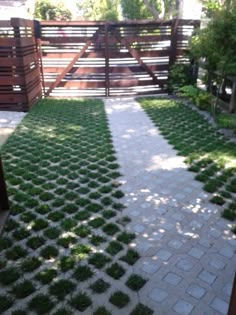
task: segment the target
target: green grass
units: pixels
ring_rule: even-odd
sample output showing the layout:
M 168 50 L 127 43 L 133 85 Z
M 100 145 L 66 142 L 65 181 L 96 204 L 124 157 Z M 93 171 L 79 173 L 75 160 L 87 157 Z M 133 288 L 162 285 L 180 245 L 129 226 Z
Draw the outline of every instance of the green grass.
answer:
M 144 286 L 147 281 L 148 280 L 146 280 L 137 274 L 132 274 L 128 279 L 126 282 L 126 284 L 130 289 L 134 291 L 138 291 Z
M 236 131 L 236 115 L 234 114 L 220 113 L 222 114 L 217 115 L 217 124 L 219 127 L 220 128 L 232 129 L 235 133 Z
M 44 99 L 34 106 L 14 133 L 1 148 L 1 152 L 11 205 L 11 215 L 6 225 L 5 233 L 0 239 L 0 284 L 7 293 L 7 298 L 0 306 L 10 314 L 20 315 L 29 313 L 40 314 L 64 315 L 84 312 L 108 315 L 111 305 L 103 305 L 107 309 L 100 308 L 97 300 L 98 294 L 115 292 L 114 280 L 98 279 L 98 269 L 106 269 L 111 266 L 111 273 L 115 278 L 124 270 L 120 268 L 115 268 L 114 254 L 118 258 L 128 250 L 128 244 L 134 236 L 125 232 L 125 226 L 130 219 L 122 216 L 123 205 L 120 201 L 124 195 L 118 178 L 120 175 L 106 116 L 104 106 L 100 100 L 60 100 Z M 119 281 L 125 286 L 126 278 L 121 276 Z M 63 301 L 63 305 L 59 305 L 58 301 Z M 13 305 L 8 301 L 14 301 Z M 91 304 L 92 308 L 87 310 Z
M 136 306 L 130 314 L 131 315 L 151 315 L 155 312 L 148 307 L 140 303 L 137 305 Z
M 122 308 L 123 308 L 128 304 L 130 300 L 129 296 L 121 291 L 117 291 L 111 295 L 109 299 L 110 303 L 111 303 L 117 307 L 121 309 Z
M 62 256 L 60 259 L 59 266 L 63 273 L 64 272 L 69 271 L 69 270 L 74 269 L 74 268 L 76 261 L 73 257 L 69 256 Z
M 102 279 L 100 279 L 96 280 L 91 286 L 90 284 L 90 289 L 95 293 L 100 294 L 106 292 L 110 286 L 111 285 Z
M 101 253 L 97 253 L 93 254 L 90 258 L 89 256 L 88 262 L 92 265 L 96 267 L 98 269 L 102 269 L 105 265 L 111 261 L 111 259 L 107 256 Z
M 116 255 L 118 253 L 123 249 L 123 245 L 116 241 L 111 241 L 106 249 L 106 252 L 110 254 L 112 256 Z
M 116 224 L 112 223 L 110 223 L 106 224 L 103 228 L 103 231 L 108 235 L 112 236 L 118 232 L 120 231 L 120 229 Z
M 231 220 L 236 220 L 232 210 L 228 208 L 228 203 L 233 200 L 232 193 L 236 193 L 236 184 L 234 180 L 236 165 L 236 149 L 234 145 L 223 136 L 216 132 L 218 130 L 213 127 L 201 116 L 195 111 L 185 106 L 179 102 L 172 100 L 152 98 L 143 98 L 138 100 L 155 125 L 157 126 L 162 134 L 177 151 L 179 155 L 185 156 L 185 161 L 188 165 L 188 170 L 196 173 L 196 179 L 204 183 L 203 189 L 207 192 L 215 195 L 211 197 L 211 202 L 222 207 L 224 217 Z M 226 115 L 222 114 L 217 118 L 219 126 L 227 128 L 232 122 L 232 126 L 235 122 L 235 115 Z
M 54 269 L 45 269 L 36 274 L 35 278 L 43 284 L 48 284 L 52 282 L 55 277 L 57 277 L 57 271 Z
M 18 268 L 14 267 L 9 267 L 5 269 L 4 268 L 1 272 L 0 270 L 0 283 L 3 285 L 8 285 L 15 282 L 20 276 L 20 274 Z
M 89 266 L 83 265 L 82 266 L 78 266 L 74 271 L 73 276 L 76 280 L 80 282 L 85 281 L 92 277 L 94 273 L 93 272 Z
M 19 283 L 13 287 L 12 292 L 16 298 L 17 298 L 21 299 L 26 297 L 33 293 L 35 290 L 35 288 L 32 282 L 28 280 L 26 280 L 24 281 Z
M 86 293 L 78 293 L 78 294 L 73 297 L 72 297 L 70 302 L 72 306 L 76 309 L 81 312 L 85 311 L 91 304 L 92 306 L 92 301 Z
M 37 294 L 39 295 L 34 296 L 28 305 L 29 309 L 35 312 L 39 315 L 47 314 L 51 313 L 50 312 L 53 308 L 55 304 L 54 303 L 47 295 L 41 294 Z
M 42 263 L 40 259 L 36 257 L 32 256 L 30 257 L 29 257 L 24 260 L 23 261 L 21 265 L 22 270 L 25 272 L 31 272 L 35 270 L 40 267 Z
M 115 263 L 113 264 L 109 267 L 106 269 L 106 273 L 111 277 L 117 280 L 118 279 L 120 279 L 125 273 L 125 269 L 120 265 L 121 264 Z
M 76 284 L 69 280 L 64 279 L 54 282 L 49 288 L 49 293 L 56 297 L 57 297 L 58 300 L 63 300 L 67 295 L 71 293 L 75 290 Z
M 8 295 L 0 295 L 0 312 L 1 314 L 6 311 L 14 304 L 14 300 Z
M 134 265 L 139 258 L 140 258 L 139 254 L 136 250 L 132 249 L 128 249 L 127 253 L 119 259 L 123 261 L 124 261 L 128 264 L 130 265 Z
M 136 234 L 127 232 L 123 232 L 117 236 L 117 240 L 125 244 L 129 244 L 131 241 L 135 239 L 135 235 Z
M 97 308 L 93 314 L 94 315 L 111 315 L 113 314 L 104 307 L 100 307 L 98 308 Z
M 56 247 L 51 245 L 49 245 L 45 246 L 40 252 L 40 254 L 43 258 L 47 259 L 50 259 L 58 256 L 58 252 L 59 253 L 57 248 Z

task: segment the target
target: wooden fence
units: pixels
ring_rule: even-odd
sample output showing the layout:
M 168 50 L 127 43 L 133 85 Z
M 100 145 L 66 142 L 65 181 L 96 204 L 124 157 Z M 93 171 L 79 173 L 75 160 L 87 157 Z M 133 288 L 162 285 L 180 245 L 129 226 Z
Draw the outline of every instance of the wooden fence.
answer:
M 40 39 L 35 38 L 34 21 L 13 18 L 9 21 L 0 21 L 0 110 L 12 110 L 27 111 L 42 94 L 42 86 L 46 96 L 57 97 L 104 96 L 166 93 L 170 66 L 177 60 L 181 62 L 189 62 L 185 55 L 189 37 L 192 35 L 194 28 L 199 26 L 199 21 L 185 20 L 175 20 L 158 22 L 154 21 L 111 22 L 57 21 L 40 21 L 41 31 Z M 43 56 L 41 61 L 41 52 Z
M 40 75 L 40 66 L 36 41 L 34 34 L 34 21 L 15 18 L 13 18 L 9 21 L 0 21 L 0 110 L 6 110 L 27 111 L 42 94 Z
M 184 62 L 188 61 L 185 55 L 188 41 L 195 27 L 199 27 L 199 21 L 185 20 L 160 21 L 118 22 L 114 23 L 74 21 L 70 22 L 56 21 L 41 21 L 41 35 L 43 59 L 43 66 L 46 94 L 55 97 L 104 96 L 163 93 L 167 93 L 167 81 L 170 67 L 175 61 Z

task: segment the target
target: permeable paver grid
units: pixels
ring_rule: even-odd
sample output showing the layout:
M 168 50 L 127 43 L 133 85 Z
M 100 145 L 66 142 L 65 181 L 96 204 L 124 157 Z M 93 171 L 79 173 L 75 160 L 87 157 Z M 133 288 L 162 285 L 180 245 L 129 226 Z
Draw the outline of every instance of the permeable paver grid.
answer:
M 203 192 L 201 183 L 194 180 L 194 175 L 187 170 L 182 157 L 176 155 L 176 153 L 161 135 L 142 109 L 133 98 L 113 98 L 105 100 L 109 122 L 118 159 L 121 169 L 126 208 L 124 213 L 130 216 L 132 221 L 128 226 L 129 230 L 136 233 L 137 237 L 132 246 L 138 250 L 142 257 L 134 266 L 134 271 L 149 279 L 147 283 L 139 292 L 140 302 L 152 308 L 156 314 L 206 315 L 226 314 L 228 306 L 236 263 L 236 257 L 235 253 L 236 241 L 228 227 L 229 222 L 221 218 L 217 207 L 208 201 L 209 197 L 207 193 Z

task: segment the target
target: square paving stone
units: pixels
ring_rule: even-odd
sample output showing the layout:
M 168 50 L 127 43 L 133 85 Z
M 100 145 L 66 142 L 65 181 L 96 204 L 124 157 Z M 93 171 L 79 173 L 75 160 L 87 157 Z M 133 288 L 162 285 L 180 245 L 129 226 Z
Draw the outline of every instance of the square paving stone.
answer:
M 193 305 L 183 300 L 181 300 L 177 302 L 174 307 L 175 312 L 181 315 L 189 315 L 193 309 Z
M 232 258 L 234 254 L 233 250 L 232 250 L 229 248 L 222 248 L 219 252 L 221 255 L 227 258 Z
M 223 287 L 223 291 L 227 296 L 231 296 L 232 288 L 232 283 L 228 283 Z
M 205 270 L 203 270 L 198 276 L 198 278 L 211 285 L 212 284 L 213 284 L 217 277 L 215 277 L 217 276 Z
M 154 288 L 149 295 L 150 298 L 156 302 L 161 302 L 165 300 L 167 298 L 168 294 L 167 292 L 159 288 Z
M 228 304 L 224 301 L 216 297 L 211 304 L 211 307 L 215 310 L 219 312 L 221 314 L 225 314 L 223 315 L 227 314 L 228 306 Z
M 216 259 L 212 259 L 209 263 L 209 265 L 219 270 L 223 270 L 225 266 L 225 263 L 220 260 Z
M 217 238 L 219 238 L 221 235 L 221 231 L 220 231 L 216 229 L 210 229 L 209 233 L 212 237 Z
M 160 250 L 156 253 L 157 257 L 164 261 L 165 261 L 169 260 L 172 255 L 171 253 L 165 250 L 162 249 Z
M 169 273 L 165 276 L 164 281 L 172 285 L 176 286 L 182 279 L 182 278 L 174 273 L 170 273 L 172 272 Z
M 144 262 L 141 268 L 143 271 L 149 274 L 153 274 L 160 268 L 160 264 L 159 266 L 156 262 L 156 264 L 147 262 Z
M 185 259 L 180 259 L 178 263 L 176 265 L 178 268 L 184 271 L 189 271 L 193 268 L 193 264 L 189 261 Z
M 188 254 L 193 257 L 199 259 L 204 255 L 204 252 L 201 250 L 195 247 L 193 247 L 189 252 Z
M 145 229 L 145 227 L 143 225 L 139 224 L 135 225 L 132 227 L 132 229 L 133 231 L 138 233 L 142 233 Z
M 203 288 L 196 285 L 190 285 L 187 290 L 187 293 L 197 299 L 201 299 L 204 295 L 206 291 Z
M 195 229 L 200 229 L 201 228 L 203 224 L 201 222 L 194 220 L 190 222 L 190 226 Z
M 168 244 L 169 247 L 176 249 L 180 249 L 182 247 L 183 243 L 181 241 L 175 240 L 171 240 Z

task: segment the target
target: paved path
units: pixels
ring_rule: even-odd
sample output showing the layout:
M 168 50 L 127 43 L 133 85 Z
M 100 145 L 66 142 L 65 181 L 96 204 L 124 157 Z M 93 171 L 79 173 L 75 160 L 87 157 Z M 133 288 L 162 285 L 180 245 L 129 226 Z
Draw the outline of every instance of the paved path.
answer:
M 13 131 L 16 127 L 21 121 L 26 114 L 27 113 L 20 112 L 2 111 L 0 111 L 0 145 L 2 145 Z
M 236 240 L 229 231 L 229 222 L 221 218 L 216 206 L 208 202 L 209 196 L 203 192 L 201 183 L 194 180 L 194 175 L 187 171 L 182 157 L 177 156 L 175 151 L 159 133 L 145 113 L 132 98 L 115 98 L 105 100 L 111 130 L 122 174 L 123 190 L 126 194 L 125 201 L 127 208 L 124 212 L 132 218 L 132 223 L 127 227 L 132 231 L 137 233 L 137 238 L 133 246 L 137 248 L 142 257 L 133 269 L 150 280 L 139 293 L 140 301 L 155 310 L 155 314 L 206 315 L 226 314 L 229 300 L 236 263 Z

